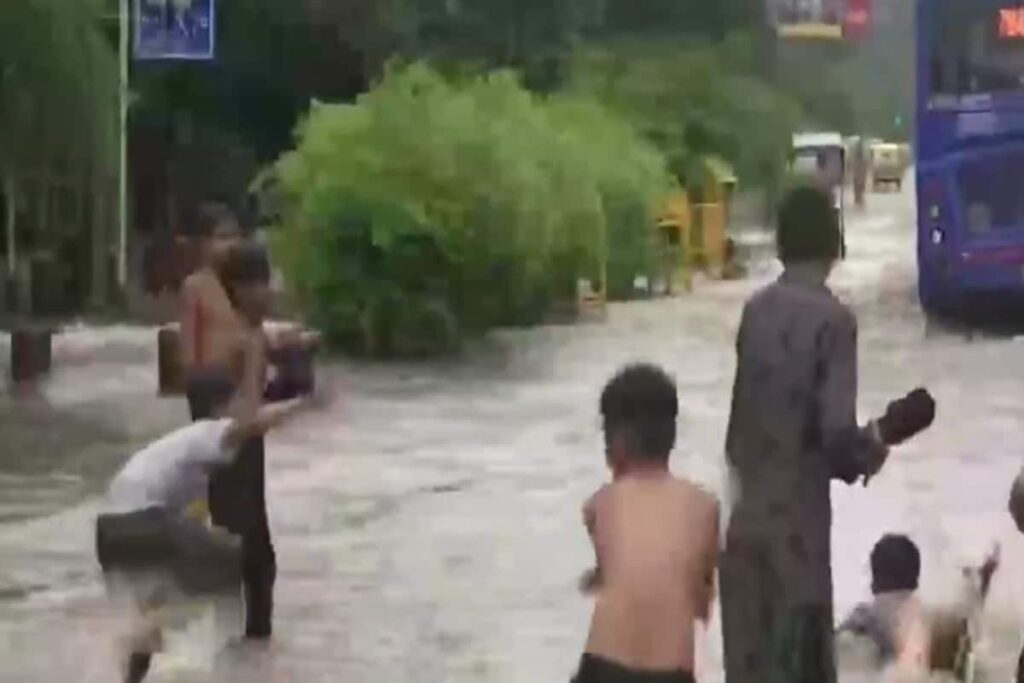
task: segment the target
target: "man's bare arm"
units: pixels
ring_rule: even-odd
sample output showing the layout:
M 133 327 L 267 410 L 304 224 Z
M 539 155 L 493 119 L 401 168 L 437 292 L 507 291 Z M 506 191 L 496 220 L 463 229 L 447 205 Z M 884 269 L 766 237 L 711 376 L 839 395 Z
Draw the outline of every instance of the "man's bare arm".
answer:
M 598 589 L 601 584 L 601 573 L 599 559 L 597 552 L 596 533 L 596 500 L 599 492 L 587 500 L 583 507 L 583 521 L 595 550 L 595 564 L 594 568 L 587 570 L 582 576 L 580 580 L 580 590 L 585 593 L 589 593 Z
M 715 576 L 718 564 L 720 512 L 718 502 L 713 502 L 709 520 L 706 543 L 704 551 L 703 571 L 701 576 L 696 611 L 697 618 L 706 624 L 710 617 L 712 604 L 714 599 L 715 585 Z

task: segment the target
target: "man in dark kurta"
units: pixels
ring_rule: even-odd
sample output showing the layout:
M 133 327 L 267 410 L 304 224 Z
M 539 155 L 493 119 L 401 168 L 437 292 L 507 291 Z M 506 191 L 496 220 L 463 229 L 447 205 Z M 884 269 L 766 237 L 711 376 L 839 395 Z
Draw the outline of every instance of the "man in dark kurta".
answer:
M 723 628 L 727 683 L 834 683 L 836 678 L 832 642 L 833 620 L 830 550 L 831 511 L 830 480 L 837 479 L 850 483 L 877 473 L 887 458 L 889 444 L 897 443 L 892 426 L 873 422 L 861 428 L 856 419 L 857 381 L 857 328 L 854 316 L 827 288 L 825 281 L 840 252 L 840 234 L 828 196 L 815 188 L 800 188 L 788 194 L 779 211 L 778 249 L 786 270 L 779 280 L 752 296 L 744 311 L 737 344 L 738 362 L 726 449 L 736 495 L 720 570 Z M 899 436 L 905 439 L 919 424 Z

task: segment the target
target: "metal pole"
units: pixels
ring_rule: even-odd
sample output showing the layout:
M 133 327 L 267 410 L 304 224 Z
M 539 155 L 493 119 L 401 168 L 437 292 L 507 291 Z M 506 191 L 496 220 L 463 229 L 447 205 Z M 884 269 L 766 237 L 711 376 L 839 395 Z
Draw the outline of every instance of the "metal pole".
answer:
M 131 31 L 129 0 L 120 0 L 120 46 L 119 50 L 120 72 L 119 105 L 120 109 L 119 142 L 119 187 L 118 210 L 119 231 L 118 252 L 118 283 L 123 291 L 127 285 L 127 232 L 128 220 L 127 137 L 129 80 L 129 38 Z
M 16 187 L 13 172 L 7 171 L 4 176 L 4 186 L 6 213 L 5 219 L 7 244 L 7 267 L 9 276 L 14 277 L 17 265 L 16 217 L 17 213 L 16 204 Z

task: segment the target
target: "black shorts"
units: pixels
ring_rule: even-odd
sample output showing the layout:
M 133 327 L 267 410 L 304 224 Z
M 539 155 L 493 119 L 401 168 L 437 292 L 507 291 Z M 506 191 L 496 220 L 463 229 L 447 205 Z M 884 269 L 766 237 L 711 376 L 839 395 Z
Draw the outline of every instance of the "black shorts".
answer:
M 168 586 L 188 595 L 208 594 L 236 590 L 241 578 L 241 544 L 234 539 L 213 533 L 208 527 L 194 520 L 172 515 L 159 507 L 128 513 L 99 515 L 96 525 L 96 549 L 99 562 L 105 576 L 161 575 L 166 578 Z
M 673 671 L 651 671 L 632 669 L 603 658 L 589 654 L 584 654 L 582 658 L 578 672 L 572 683 L 696 683 L 692 673 L 681 669 Z

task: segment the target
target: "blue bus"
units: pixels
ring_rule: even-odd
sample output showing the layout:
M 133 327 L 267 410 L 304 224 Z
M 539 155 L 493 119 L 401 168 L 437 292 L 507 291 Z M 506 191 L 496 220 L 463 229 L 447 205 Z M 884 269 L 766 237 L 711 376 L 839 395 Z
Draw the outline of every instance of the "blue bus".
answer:
M 917 131 L 916 135 L 919 291 L 924 310 L 934 314 L 957 314 L 982 301 L 999 304 L 1024 302 L 1024 3 L 1020 0 L 917 0 Z

